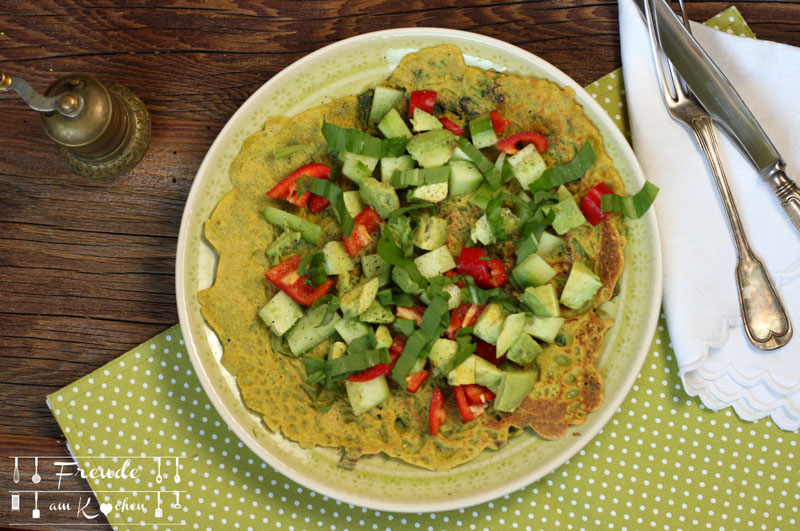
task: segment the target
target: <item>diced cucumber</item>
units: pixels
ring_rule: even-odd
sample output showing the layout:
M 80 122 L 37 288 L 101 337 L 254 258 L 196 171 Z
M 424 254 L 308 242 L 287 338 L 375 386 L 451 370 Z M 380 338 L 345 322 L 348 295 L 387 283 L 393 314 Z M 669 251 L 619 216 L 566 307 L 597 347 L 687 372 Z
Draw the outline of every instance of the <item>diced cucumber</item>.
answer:
M 335 326 L 335 330 L 339 335 L 348 345 L 357 338 L 367 335 L 369 333 L 370 327 L 354 318 L 349 318 L 347 319 L 340 319 Z
M 375 299 L 379 286 L 379 280 L 376 276 L 363 282 L 345 294 L 340 299 L 340 305 L 342 312 L 345 317 L 357 316 L 363 314 Z
M 450 169 L 449 192 L 452 195 L 462 195 L 477 190 L 484 179 L 482 174 L 475 164 L 467 160 L 451 160 L 449 163 Z
M 488 182 L 482 182 L 478 188 L 468 201 L 469 204 L 473 205 L 485 210 L 490 200 L 494 198 L 497 194 L 501 193 L 502 189 L 498 189 L 496 190 L 492 189 Z
M 451 160 L 467 161 L 471 161 L 471 160 L 467 154 L 457 145 L 451 158 Z
M 301 238 L 301 233 L 291 230 L 286 230 L 275 239 L 266 249 L 266 253 L 269 258 L 277 260 L 282 256 L 293 252 L 299 247 Z
M 409 155 L 403 155 L 398 157 L 387 157 L 380 159 L 381 181 L 387 184 L 391 184 L 392 175 L 396 171 L 400 171 L 413 169 L 414 165 L 414 159 Z
M 322 229 L 317 225 L 300 217 L 271 206 L 266 206 L 263 212 L 265 219 L 269 222 L 286 230 L 291 230 L 299 232 L 303 240 L 314 245 L 318 245 L 321 235 Z
M 339 158 L 343 161 L 342 174 L 357 184 L 361 184 L 364 179 L 371 177 L 380 159 L 365 155 L 361 155 L 343 151 L 339 153 Z
M 377 324 L 387 324 L 392 323 L 396 318 L 389 308 L 384 307 L 375 299 L 366 310 L 359 315 L 359 320 L 366 323 Z
M 355 190 L 351 190 L 343 192 L 343 201 L 346 209 L 351 217 L 355 218 L 364 208 L 359 191 Z
M 552 225 L 557 234 L 562 235 L 570 230 L 586 223 L 586 220 L 573 197 L 569 195 L 556 204 L 549 207 L 555 215 Z
M 342 319 L 338 312 L 334 312 L 332 317 L 327 323 L 321 324 L 327 313 L 328 305 L 322 305 L 314 309 L 310 310 L 299 320 L 294 325 L 286 334 L 287 342 L 292 353 L 299 356 L 318 345 L 332 334 Z
M 446 244 L 432 251 L 426 253 L 414 259 L 415 264 L 422 275 L 427 278 L 432 278 L 441 275 L 447 271 L 456 268 L 456 263 Z
M 372 103 L 368 120 L 372 124 L 378 123 L 390 110 L 394 108 L 398 101 L 402 98 L 403 92 L 393 88 L 379 85 L 374 88 Z
M 584 305 L 587 301 L 593 297 L 602 285 L 600 278 L 594 273 L 590 267 L 583 262 L 575 262 L 572 266 L 566 283 L 562 291 L 560 299 L 561 304 L 572 309 L 577 309 Z
M 523 331 L 528 334 L 547 343 L 552 343 L 557 335 L 565 320 L 563 317 L 551 317 L 533 316 L 529 315 L 526 321 L 525 327 Z
M 542 257 L 535 253 L 528 255 L 528 256 L 512 270 L 512 274 L 519 284 L 523 286 L 539 286 L 545 284 L 555 276 L 556 272 Z
M 522 149 L 507 159 L 514 176 L 519 182 L 523 189 L 527 190 L 530 184 L 539 178 L 547 168 L 546 162 L 542 157 L 533 144 L 529 144 Z
M 526 313 L 516 313 L 507 316 L 504 321 L 500 332 L 497 339 L 496 348 L 496 354 L 497 358 L 502 357 L 509 350 L 521 333 L 526 323 Z
M 270 328 L 277 336 L 283 336 L 303 315 L 303 310 L 300 304 L 296 302 L 283 291 L 278 291 L 273 297 L 259 312 L 260 317 Z
M 392 268 L 391 278 L 393 282 L 404 292 L 410 295 L 417 295 L 422 292 L 422 288 L 418 283 L 411 279 L 409 275 L 405 269 L 396 266 Z
M 441 166 L 447 163 L 450 159 L 456 146 L 457 138 L 447 130 L 439 129 L 418 134 L 409 140 L 406 149 L 418 164 L 424 168 Z
M 448 309 L 452 310 L 456 308 L 461 304 L 462 300 L 462 288 L 455 284 L 449 284 L 441 290 L 449 295 L 448 302 Z
M 360 194 L 363 202 L 368 205 L 374 207 L 379 216 L 383 218 L 388 218 L 391 213 L 400 208 L 400 201 L 394 188 L 389 185 L 370 177 L 363 179 L 359 187 Z
M 419 219 L 418 224 L 413 236 L 413 243 L 418 247 L 425 250 L 431 251 L 444 245 L 446 241 L 448 233 L 448 223 L 445 219 L 435 216 L 431 216 L 427 214 L 422 214 Z
M 472 142 L 472 143 L 476 148 L 480 149 L 495 145 L 498 139 L 493 127 L 490 115 L 487 113 L 469 122 L 469 126 Z
M 343 242 L 339 241 L 328 241 L 323 248 L 324 264 L 324 268 L 327 275 L 337 275 L 352 270 L 355 266 L 354 262 L 347 252 Z
M 421 109 L 417 108 L 414 111 L 414 115 L 410 120 L 414 132 L 422 132 L 444 128 L 439 119 Z
M 381 376 L 364 382 L 357 382 L 345 381 L 345 385 L 351 406 L 355 415 L 359 415 L 368 411 L 377 406 L 390 397 L 390 391 L 385 376 Z
M 442 182 L 444 183 L 428 184 L 416 188 L 407 194 L 407 199 L 410 201 L 425 201 L 433 203 L 437 203 L 443 201 L 448 195 L 448 182 Z
M 560 311 L 559 298 L 554 286 L 550 283 L 534 287 L 527 287 L 520 297 L 520 302 L 529 309 L 536 315 L 548 317 L 560 317 Z
M 470 237 L 475 244 L 479 242 L 485 245 L 490 245 L 496 242 L 496 238 L 489 225 L 487 216 L 484 214 L 476 221 L 472 228 Z M 503 228 L 506 234 L 510 234 L 517 230 L 521 220 L 508 208 L 502 206 L 501 211 L 501 216 L 503 224 Z
M 565 239 L 554 235 L 546 231 L 541 234 L 536 252 L 538 254 L 543 257 L 546 257 L 552 254 L 554 250 L 563 245 Z
M 415 168 L 407 170 L 398 170 L 393 173 L 391 178 L 390 183 L 394 188 L 403 188 L 411 186 L 415 186 L 428 185 L 448 182 L 450 169 L 449 166 L 439 166 L 432 168 Z
M 508 313 L 499 303 L 493 302 L 487 305 L 479 317 L 474 327 L 473 334 L 483 340 L 493 345 L 497 344 L 498 337 L 502 329 L 503 323 Z
M 391 275 L 391 265 L 383 260 L 379 255 L 375 254 L 371 255 L 365 255 L 361 257 L 362 271 L 366 278 L 378 277 L 379 282 L 379 286 L 383 286 L 389 283 Z
M 377 127 L 386 138 L 394 138 L 399 137 L 412 138 L 413 134 L 397 110 L 393 108 L 382 118 Z
M 502 176 L 500 171 L 494 166 L 493 162 L 486 157 L 481 151 L 464 138 L 457 138 L 457 144 L 468 158 L 472 162 L 475 164 L 484 176 L 489 186 L 494 190 L 500 189 L 502 182 Z
M 522 366 L 526 366 L 533 362 L 542 350 L 542 347 L 529 335 L 525 333 L 520 333 L 515 341 L 507 352 L 507 359 Z
M 448 383 L 451 385 L 470 385 L 475 383 L 475 361 L 477 357 L 474 353 L 452 370 L 450 372 L 447 376 Z

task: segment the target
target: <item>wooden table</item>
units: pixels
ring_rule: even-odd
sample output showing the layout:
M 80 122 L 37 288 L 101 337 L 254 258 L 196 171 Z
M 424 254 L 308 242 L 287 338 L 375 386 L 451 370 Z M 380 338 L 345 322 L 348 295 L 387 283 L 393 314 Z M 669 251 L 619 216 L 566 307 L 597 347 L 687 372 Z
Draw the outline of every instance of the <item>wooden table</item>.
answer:
M 182 211 L 195 173 L 217 133 L 247 97 L 279 71 L 310 52 L 355 34 L 406 26 L 432 26 L 466 30 L 505 40 L 540 56 L 585 85 L 621 65 L 616 3 L 567 0 L 505 2 L 491 1 L 371 2 L 366 0 L 255 2 L 245 0 L 177 1 L 166 7 L 149 7 L 143 2 L 103 1 L 93 8 L 71 2 L 9 0 L 0 5 L 0 69 L 25 79 L 40 92 L 61 75 L 79 71 L 129 87 L 146 103 L 152 122 L 152 143 L 144 159 L 131 173 L 110 182 L 91 181 L 71 173 L 52 142 L 46 137 L 37 117 L 14 93 L 0 95 L 0 188 L 0 284 L 1 318 L 0 434 L 2 497 L 12 486 L 13 455 L 66 455 L 62 434 L 46 406 L 45 397 L 177 322 L 173 275 L 175 250 Z M 741 1 L 735 3 L 759 38 L 800 46 L 800 0 L 779 2 Z M 688 11 L 694 20 L 706 19 L 730 4 L 721 2 L 688 2 Z M 86 481 L 70 477 L 60 488 L 87 489 Z M 10 520 L 9 504 L 3 500 L 0 525 Z M 74 525 L 74 514 L 65 514 L 63 522 Z

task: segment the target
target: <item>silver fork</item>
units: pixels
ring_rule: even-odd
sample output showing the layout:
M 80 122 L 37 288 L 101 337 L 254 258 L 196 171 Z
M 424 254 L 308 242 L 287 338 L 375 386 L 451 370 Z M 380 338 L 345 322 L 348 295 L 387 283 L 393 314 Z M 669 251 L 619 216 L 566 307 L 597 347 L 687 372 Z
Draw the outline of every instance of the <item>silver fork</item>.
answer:
M 655 64 L 666 106 L 673 117 L 687 126 L 693 134 L 706 156 L 725 209 L 737 251 L 736 280 L 741 313 L 747 335 L 751 343 L 759 349 L 770 350 L 778 348 L 786 344 L 792 336 L 792 327 L 779 296 L 761 259 L 755 255 L 745 235 L 717 150 L 717 141 L 710 116 L 696 99 L 662 50 L 656 22 L 655 2 L 665 0 L 644 0 L 644 8 Z M 689 27 L 682 0 L 680 4 L 683 15 L 684 24 Z

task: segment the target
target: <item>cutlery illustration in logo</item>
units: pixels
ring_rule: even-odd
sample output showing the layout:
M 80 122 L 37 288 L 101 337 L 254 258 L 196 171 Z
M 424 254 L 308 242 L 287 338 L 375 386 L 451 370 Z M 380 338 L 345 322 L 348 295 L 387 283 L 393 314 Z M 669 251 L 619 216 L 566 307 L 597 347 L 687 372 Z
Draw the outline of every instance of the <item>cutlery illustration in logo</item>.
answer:
M 155 510 L 155 517 L 159 518 L 162 517 L 161 501 L 160 492 L 161 491 L 157 491 L 157 507 Z
M 17 484 L 20 480 L 19 466 L 18 461 L 19 457 L 14 457 L 15 465 L 13 475 L 13 482 Z
M 174 482 L 176 483 L 180 483 L 181 479 L 179 473 L 179 457 L 175 457 L 175 466 L 176 470 L 174 478 Z
M 159 485 L 162 481 L 161 468 L 161 457 L 157 457 L 158 469 L 156 480 Z
M 38 508 L 38 491 L 35 491 L 35 503 L 34 508 L 32 511 L 32 518 L 35 519 L 39 519 L 40 517 L 40 511 Z
M 38 472 L 38 457 L 35 457 L 35 470 L 34 474 L 31 479 L 31 480 L 34 484 L 38 484 L 41 480 L 41 477 Z
M 14 511 L 19 511 L 20 509 L 20 494 L 17 492 L 12 492 L 11 497 L 11 510 Z
M 175 503 L 171 505 L 172 508 L 177 509 L 181 509 L 182 507 L 179 500 L 180 496 L 180 491 L 174 491 L 175 497 Z

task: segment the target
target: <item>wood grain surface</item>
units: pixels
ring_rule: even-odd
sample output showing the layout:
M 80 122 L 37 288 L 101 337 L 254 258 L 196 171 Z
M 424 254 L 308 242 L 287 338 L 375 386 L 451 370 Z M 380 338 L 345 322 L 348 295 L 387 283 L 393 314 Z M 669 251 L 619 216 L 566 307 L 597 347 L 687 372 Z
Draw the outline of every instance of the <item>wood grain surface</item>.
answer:
M 617 2 L 573 0 L 517 1 L 260 1 L 232 0 L 147 2 L 50 0 L 28 1 L 0 1 L 0 70 L 25 79 L 40 92 L 59 76 L 81 71 L 129 87 L 145 102 L 152 120 L 152 143 L 143 161 L 130 173 L 112 181 L 94 181 L 72 174 L 41 127 L 39 117 L 13 93 L 0 94 L 0 356 L 3 368 L 0 377 L 0 498 L 10 489 L 14 455 L 66 455 L 61 432 L 45 404 L 45 397 L 177 322 L 174 282 L 174 257 L 183 207 L 195 173 L 217 133 L 247 97 L 279 71 L 310 52 L 341 39 L 376 30 L 414 26 L 432 26 L 466 30 L 505 40 L 544 58 L 584 85 L 620 66 Z M 759 38 L 800 46 L 800 1 L 740 1 L 735 3 Z M 686 2 L 691 18 L 702 21 L 730 5 L 726 2 Z M 9 503 L 1 501 L 0 525 L 10 521 Z M 79 477 L 64 480 L 76 490 L 88 487 Z

